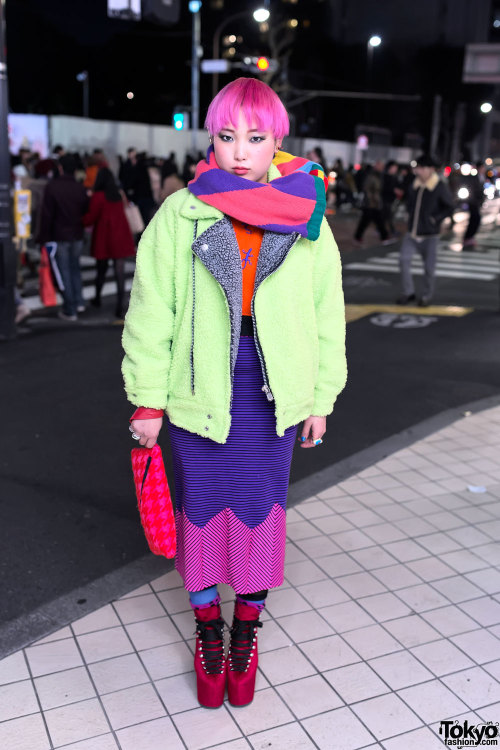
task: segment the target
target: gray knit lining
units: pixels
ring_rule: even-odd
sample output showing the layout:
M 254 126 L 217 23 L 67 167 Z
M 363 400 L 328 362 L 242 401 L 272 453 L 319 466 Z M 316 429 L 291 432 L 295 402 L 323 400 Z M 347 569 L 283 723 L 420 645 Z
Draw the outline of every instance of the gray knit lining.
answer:
M 231 222 L 229 218 L 225 217 L 212 225 L 195 239 L 192 246 L 193 251 L 221 286 L 225 294 L 229 310 L 231 334 L 230 362 L 232 379 L 238 350 L 241 324 L 242 294 L 242 278 L 241 259 L 239 249 Z
M 231 221 L 228 217 L 224 216 L 194 239 L 192 247 L 193 251 L 221 286 L 225 294 L 228 306 L 231 328 L 231 343 L 230 358 L 232 379 L 239 345 L 242 310 L 242 273 L 240 252 Z M 297 233 L 287 234 L 265 231 L 263 237 L 257 264 L 255 284 L 255 292 L 263 280 L 273 272 L 282 262 L 299 236 Z M 193 278 L 193 296 L 194 294 L 194 276 Z

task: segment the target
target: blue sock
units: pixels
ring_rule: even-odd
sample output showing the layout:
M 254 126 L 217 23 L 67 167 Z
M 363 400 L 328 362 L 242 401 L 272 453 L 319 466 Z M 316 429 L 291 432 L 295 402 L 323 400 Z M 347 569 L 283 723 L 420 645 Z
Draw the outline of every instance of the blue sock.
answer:
M 217 586 L 216 585 L 204 589 L 200 591 L 188 592 L 189 594 L 190 603 L 193 608 L 198 607 L 209 604 L 218 598 Z

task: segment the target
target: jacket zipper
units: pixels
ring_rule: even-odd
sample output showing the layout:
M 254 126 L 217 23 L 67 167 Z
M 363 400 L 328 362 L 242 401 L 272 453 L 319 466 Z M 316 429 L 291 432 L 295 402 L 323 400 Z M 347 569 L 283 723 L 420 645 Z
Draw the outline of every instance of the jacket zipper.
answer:
M 267 401 L 273 401 L 274 397 L 270 388 L 269 385 L 266 367 L 259 339 L 254 310 L 254 303 L 255 293 L 251 302 L 251 310 L 254 332 L 254 340 L 261 367 L 264 384 L 261 389 L 266 395 Z
M 260 361 L 263 379 L 263 385 L 261 389 L 265 394 L 268 401 L 274 401 L 274 396 L 270 388 L 265 361 L 260 343 L 256 321 L 254 307 L 254 302 L 257 290 L 255 289 L 251 302 L 251 310 L 254 332 L 254 339 L 257 352 Z M 284 261 L 300 237 L 297 237 L 286 254 L 275 269 L 259 283 L 264 281 L 277 271 Z
M 191 332 L 190 364 L 191 384 L 191 392 L 194 397 L 195 393 L 195 384 L 194 361 L 194 329 L 195 307 L 195 255 L 191 245 L 192 257 L 192 293 L 193 301 L 192 299 Z M 194 223 L 193 244 L 196 241 L 198 228 L 198 222 L 196 219 Z

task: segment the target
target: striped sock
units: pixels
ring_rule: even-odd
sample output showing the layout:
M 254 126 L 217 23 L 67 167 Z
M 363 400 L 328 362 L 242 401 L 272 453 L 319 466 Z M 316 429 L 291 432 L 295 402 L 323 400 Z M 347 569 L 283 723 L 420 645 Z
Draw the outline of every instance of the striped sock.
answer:
M 246 605 L 251 606 L 257 609 L 260 614 L 265 608 L 266 599 L 256 600 L 245 599 L 243 596 L 237 594 L 236 599 L 237 601 Z

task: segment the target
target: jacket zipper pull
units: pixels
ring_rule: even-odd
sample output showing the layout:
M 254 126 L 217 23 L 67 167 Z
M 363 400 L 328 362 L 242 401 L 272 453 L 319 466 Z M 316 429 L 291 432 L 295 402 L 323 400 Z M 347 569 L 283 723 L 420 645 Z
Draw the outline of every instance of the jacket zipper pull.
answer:
M 266 397 L 268 401 L 273 401 L 274 397 L 268 385 L 264 384 L 261 389 L 266 395 Z

